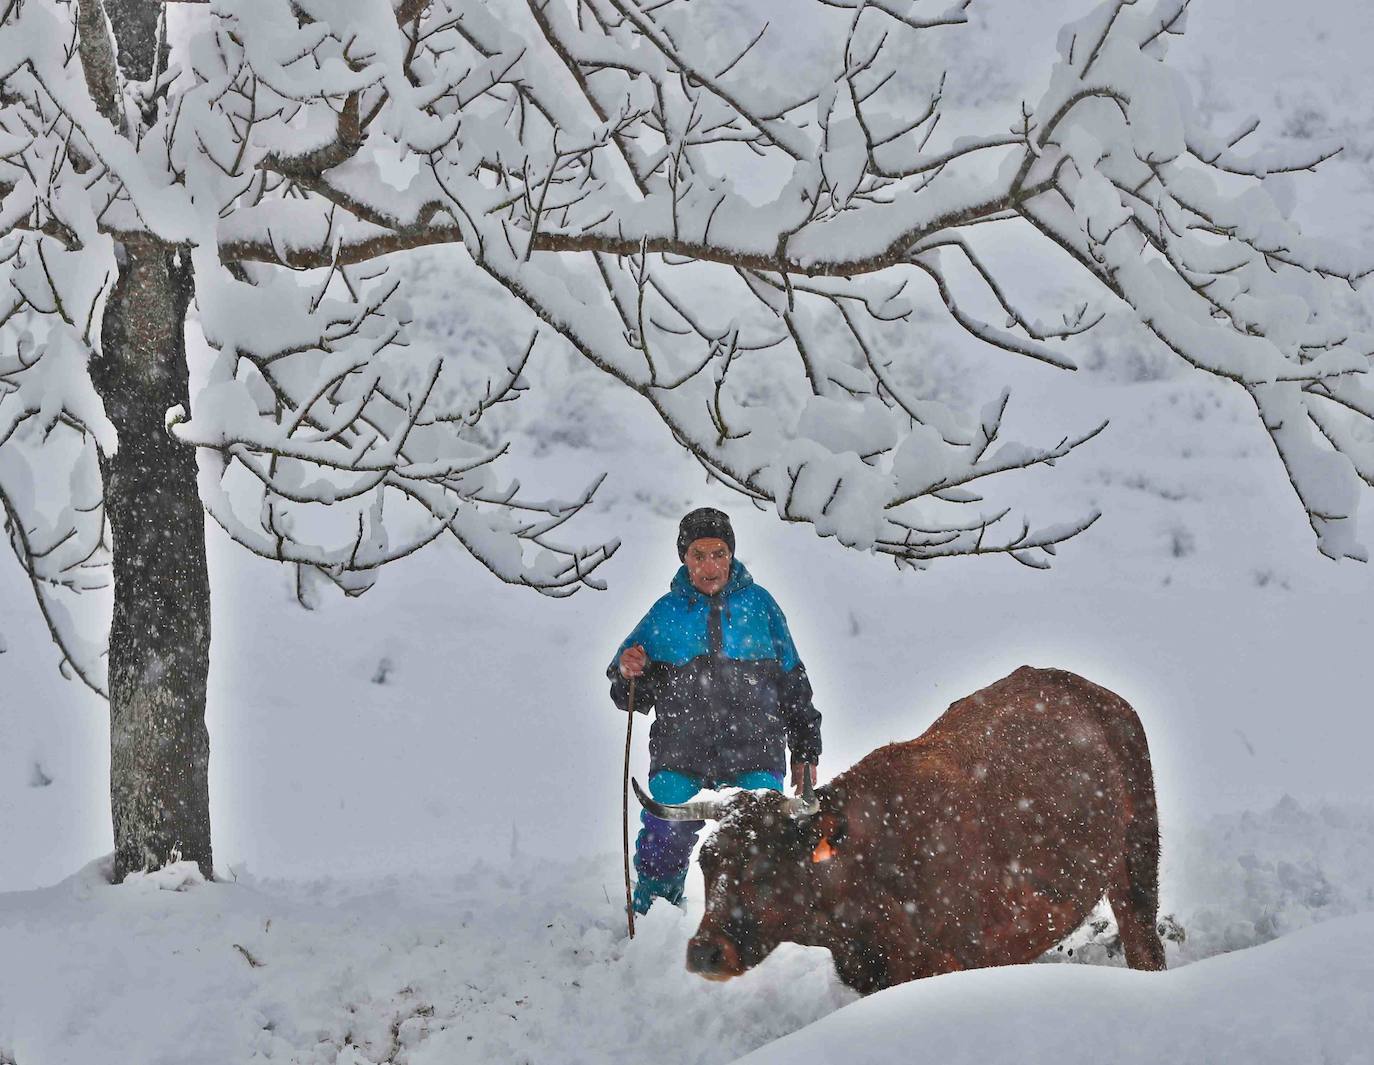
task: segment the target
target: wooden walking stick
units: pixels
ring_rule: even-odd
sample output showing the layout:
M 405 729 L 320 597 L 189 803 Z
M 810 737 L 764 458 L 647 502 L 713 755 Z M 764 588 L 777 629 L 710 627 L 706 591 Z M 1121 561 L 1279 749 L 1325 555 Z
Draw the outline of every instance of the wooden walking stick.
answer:
M 633 939 L 635 934 L 632 890 L 630 874 L 628 798 L 629 790 L 631 746 L 634 714 L 636 678 L 630 677 L 629 682 L 627 725 L 625 747 L 622 798 L 622 822 L 624 873 L 626 900 L 626 911 L 629 938 Z

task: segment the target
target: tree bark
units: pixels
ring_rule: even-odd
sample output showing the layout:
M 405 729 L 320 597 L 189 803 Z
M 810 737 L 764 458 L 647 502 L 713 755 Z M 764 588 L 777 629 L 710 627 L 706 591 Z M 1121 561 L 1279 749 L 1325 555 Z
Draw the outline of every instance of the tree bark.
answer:
M 101 354 L 92 361 L 92 378 L 119 436 L 116 454 L 102 457 L 106 512 L 113 545 L 114 609 L 109 642 L 109 687 L 111 714 L 111 797 L 115 843 L 115 882 L 132 871 L 159 867 L 175 857 L 196 861 L 207 878 L 213 874 L 208 791 L 209 740 L 204 718 L 210 645 L 210 605 L 203 518 L 193 449 L 177 444 L 165 429 L 165 413 L 172 405 L 189 405 L 184 325 L 192 288 L 190 263 L 186 256 L 149 240 L 120 246 L 120 274 L 108 298 L 103 317 Z

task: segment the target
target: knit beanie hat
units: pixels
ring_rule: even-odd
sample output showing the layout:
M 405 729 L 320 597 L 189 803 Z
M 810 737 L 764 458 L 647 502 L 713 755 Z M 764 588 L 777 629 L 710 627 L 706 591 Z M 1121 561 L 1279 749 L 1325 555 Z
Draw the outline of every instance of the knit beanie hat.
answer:
M 684 561 L 689 545 L 697 540 L 707 538 L 716 538 L 725 542 L 733 556 L 735 549 L 735 539 L 734 532 L 727 515 L 721 511 L 710 507 L 703 507 L 694 510 L 685 515 L 680 522 L 677 543 L 679 558 Z

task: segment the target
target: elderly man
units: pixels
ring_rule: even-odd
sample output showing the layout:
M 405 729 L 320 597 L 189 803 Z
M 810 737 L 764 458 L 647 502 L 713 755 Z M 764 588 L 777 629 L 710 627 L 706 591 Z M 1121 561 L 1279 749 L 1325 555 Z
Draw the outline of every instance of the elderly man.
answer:
M 812 705 L 812 689 L 779 606 L 734 556 L 735 536 L 728 517 L 721 511 L 704 507 L 687 513 L 680 524 L 676 550 L 682 563 L 669 588 L 624 641 L 608 669 L 612 700 L 623 710 L 628 708 L 631 677 L 636 680 L 635 711 L 657 713 L 650 733 L 650 794 L 659 801 L 679 804 L 701 789 L 729 786 L 782 790 L 786 746 L 790 751 L 793 786 L 800 788 L 804 765 L 810 765 L 813 778 L 821 749 L 820 714 Z M 679 904 L 693 847 L 703 822 L 666 822 L 644 812 L 636 846 L 634 908 L 643 915 L 657 896 Z

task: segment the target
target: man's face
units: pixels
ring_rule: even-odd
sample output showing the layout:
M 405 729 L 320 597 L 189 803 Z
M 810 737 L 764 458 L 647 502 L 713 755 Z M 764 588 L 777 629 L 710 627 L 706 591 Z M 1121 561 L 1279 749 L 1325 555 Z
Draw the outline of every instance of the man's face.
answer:
M 714 595 L 722 589 L 728 579 L 732 555 L 724 540 L 717 538 L 702 538 L 692 542 L 687 549 L 685 560 L 690 581 L 696 589 L 706 595 Z

